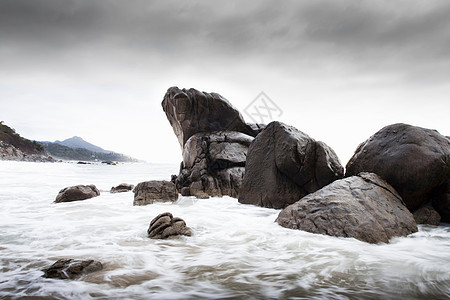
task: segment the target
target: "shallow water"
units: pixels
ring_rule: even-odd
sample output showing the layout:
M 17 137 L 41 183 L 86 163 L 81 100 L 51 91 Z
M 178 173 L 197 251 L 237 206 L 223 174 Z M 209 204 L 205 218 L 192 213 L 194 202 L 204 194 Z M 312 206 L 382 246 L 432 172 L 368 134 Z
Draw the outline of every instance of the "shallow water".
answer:
M 450 229 L 448 225 L 419 227 L 419 232 L 404 238 L 395 238 L 388 244 L 371 245 L 352 239 L 330 237 L 282 228 L 275 223 L 279 210 L 269 209 L 239 204 L 236 199 L 225 197 L 200 200 L 190 197 L 180 197 L 176 203 L 161 203 L 137 207 L 133 207 L 133 193 L 109 194 L 109 188 L 122 182 L 136 184 L 142 181 L 157 179 L 167 179 L 178 172 L 178 166 L 149 164 L 91 165 L 79 165 L 71 163 L 33 163 L 0 161 L 0 298 L 90 299 L 324 299 L 448 299 L 450 295 Z M 105 265 L 103 270 L 71 281 L 42 278 L 42 270 L 61 258 L 97 259 Z M 194 232 L 194 236 L 167 240 L 150 240 L 146 232 L 150 221 L 158 214 L 168 211 L 184 219 Z M 52 203 L 60 189 L 75 184 L 95 184 L 102 192 L 99 197 L 72 203 Z

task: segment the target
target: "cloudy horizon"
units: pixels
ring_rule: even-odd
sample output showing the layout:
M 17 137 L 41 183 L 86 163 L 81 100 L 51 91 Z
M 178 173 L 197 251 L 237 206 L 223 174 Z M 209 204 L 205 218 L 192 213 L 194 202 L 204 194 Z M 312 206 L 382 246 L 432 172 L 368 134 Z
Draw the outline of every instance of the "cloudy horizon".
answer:
M 358 145 L 385 125 L 401 122 L 438 130 L 441 134 L 450 135 L 448 116 L 450 109 L 450 1 L 340 1 L 324 0 L 292 1 L 204 1 L 36 0 L 0 0 L 0 119 L 29 139 L 54 141 L 78 136 L 101 147 L 149 161 L 179 163 L 182 151 L 161 107 L 161 102 L 167 89 L 172 86 L 219 93 L 231 102 L 249 123 L 244 110 L 262 91 L 284 112 L 277 119 L 325 142 L 335 150 L 344 166 Z

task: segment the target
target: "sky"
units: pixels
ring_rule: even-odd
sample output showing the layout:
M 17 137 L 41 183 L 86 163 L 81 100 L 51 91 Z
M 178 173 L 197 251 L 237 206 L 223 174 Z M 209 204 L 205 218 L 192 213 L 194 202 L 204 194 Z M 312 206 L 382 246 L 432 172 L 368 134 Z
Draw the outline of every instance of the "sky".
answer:
M 400 122 L 438 130 L 441 134 L 450 135 L 450 1 L 423 0 L 367 1 L 362 0 L 242 1 L 52 0 L 0 0 L 0 119 L 26 138 L 41 141 L 61 140 L 77 135 L 96 145 L 154 163 L 178 163 L 182 159 L 180 146 L 160 104 L 168 87 L 193 88 L 203 91 L 219 93 L 241 112 L 247 123 L 253 120 L 245 112 L 263 92 L 280 110 L 270 118 L 293 126 L 334 149 L 344 166 L 358 145 L 384 126 Z

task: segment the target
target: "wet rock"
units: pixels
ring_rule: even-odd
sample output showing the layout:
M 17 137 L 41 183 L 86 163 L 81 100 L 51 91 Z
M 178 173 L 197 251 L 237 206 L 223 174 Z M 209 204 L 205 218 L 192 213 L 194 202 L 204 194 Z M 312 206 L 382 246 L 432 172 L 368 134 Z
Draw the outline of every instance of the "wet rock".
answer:
M 253 137 L 238 132 L 222 131 L 210 133 L 201 133 L 193 135 L 186 143 L 183 150 L 183 161 L 181 165 L 180 173 L 175 180 L 178 189 L 181 190 L 182 195 L 190 195 L 199 198 L 207 198 L 210 196 L 220 196 L 227 195 L 233 197 L 237 197 L 244 173 L 247 151 Z
M 100 193 L 98 189 L 97 189 L 95 185 L 76 185 L 78 186 L 74 186 L 63 188 L 65 189 L 60 190 L 56 198 L 55 203 L 66 202 L 77 201 L 89 199 L 100 195 Z
M 195 134 L 200 132 L 207 133 L 217 131 L 234 131 L 244 133 L 251 136 L 256 136 L 259 132 L 259 125 L 252 126 L 245 123 L 241 114 L 223 97 L 216 93 L 209 93 L 203 92 L 193 89 L 180 89 L 177 87 L 172 87 L 167 90 L 162 103 L 163 109 L 179 141 L 181 148 L 183 148 L 188 139 Z
M 133 190 L 134 186 L 135 185 L 124 183 L 122 183 L 117 186 L 111 188 L 110 193 L 116 193 L 129 192 L 129 191 Z
M 308 195 L 281 211 L 276 221 L 283 227 L 339 237 L 351 237 L 369 243 L 389 242 L 392 237 L 406 236 L 411 233 L 417 232 L 417 227 L 413 216 L 404 205 L 400 196 L 395 189 L 377 175 L 372 173 L 361 173 L 361 174 L 336 181 L 313 193 Z
M 400 123 L 384 127 L 366 141 L 359 145 L 346 167 L 346 176 L 351 176 L 363 172 L 372 172 L 377 174 L 395 188 L 402 197 L 410 211 L 414 211 L 422 205 L 433 199 L 440 199 L 433 201 L 433 205 L 445 198 L 447 186 L 450 181 L 450 140 L 436 131 Z M 444 205 L 436 209 L 442 216 L 450 214 L 449 208 Z
M 103 266 L 101 262 L 93 260 L 87 260 L 65 259 L 60 259 L 51 266 L 43 270 L 44 274 L 43 277 L 49 278 L 64 279 L 75 279 L 83 275 L 94 272 L 102 270 Z
M 438 212 L 434 209 L 430 203 L 426 203 L 428 204 L 423 205 L 413 213 L 414 218 L 417 224 L 425 224 L 438 226 L 440 223 L 441 217 Z
M 187 227 L 185 221 L 180 218 L 174 217 L 170 212 L 166 212 L 159 215 L 152 220 L 148 229 L 148 236 L 153 239 L 164 239 L 168 238 L 182 235 L 191 236 L 192 232 L 190 228 Z
M 138 206 L 151 204 L 155 202 L 175 202 L 178 198 L 178 192 L 174 183 L 169 181 L 157 181 L 148 181 L 139 183 L 133 190 L 134 194 L 134 201 L 133 205 Z
M 334 151 L 324 143 L 316 141 L 304 133 L 291 126 L 286 125 L 280 122 L 272 122 L 254 139 L 248 150 L 244 177 L 239 193 L 239 203 L 250 204 L 271 208 L 283 208 L 297 201 L 306 195 L 315 191 L 339 178 L 343 178 L 343 169 Z
M 450 223 L 450 182 L 445 183 L 441 188 L 436 190 L 435 193 L 432 198 L 432 202 L 433 206 L 440 215 L 441 217 L 441 221 L 446 223 Z

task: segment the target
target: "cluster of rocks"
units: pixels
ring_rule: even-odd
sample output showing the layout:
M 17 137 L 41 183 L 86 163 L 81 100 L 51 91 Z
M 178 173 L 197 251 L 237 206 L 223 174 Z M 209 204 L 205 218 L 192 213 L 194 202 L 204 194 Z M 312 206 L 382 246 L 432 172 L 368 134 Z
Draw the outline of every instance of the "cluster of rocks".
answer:
M 75 279 L 83 275 L 102 270 L 103 266 L 101 262 L 94 260 L 90 259 L 86 260 L 70 259 L 60 259 L 53 264 L 49 267 L 42 270 L 44 273 L 43 277 L 47 278 L 64 279 Z
M 346 174 L 334 151 L 323 142 L 317 141 L 293 127 L 279 122 L 273 122 L 267 125 L 246 124 L 238 111 L 223 97 L 215 93 L 208 93 L 172 87 L 168 90 L 161 104 L 181 146 L 183 158 L 179 174 L 173 176 L 172 180 L 182 195 L 190 195 L 202 198 L 227 195 L 238 198 L 240 203 L 283 209 L 276 220 L 281 226 L 334 236 L 351 237 L 371 243 L 384 242 L 395 236 L 403 236 L 417 231 L 417 222 L 438 225 L 440 221 L 450 222 L 450 140 L 436 131 L 404 124 L 393 124 L 382 129 L 359 146 L 346 166 Z
M 31 162 L 55 162 L 56 160 L 48 154 L 44 152 L 39 154 L 33 153 L 27 153 L 18 148 L 13 145 L 0 140 L 0 160 L 26 161 Z

